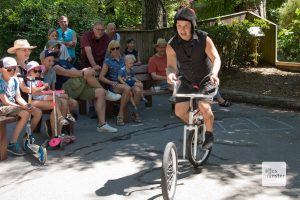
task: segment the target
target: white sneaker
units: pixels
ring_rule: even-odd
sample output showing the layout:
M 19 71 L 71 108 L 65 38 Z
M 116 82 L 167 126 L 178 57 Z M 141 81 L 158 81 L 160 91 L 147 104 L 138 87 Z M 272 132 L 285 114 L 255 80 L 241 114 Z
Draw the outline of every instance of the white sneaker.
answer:
M 112 132 L 110 133 L 116 132 L 119 130 L 117 129 L 112 127 L 106 123 L 107 124 L 102 125 L 102 126 L 98 124 L 97 127 L 97 131 L 100 132 Z
M 121 95 L 119 94 L 114 93 L 108 90 L 106 92 L 106 97 L 105 95 L 106 99 L 106 100 L 113 101 L 119 101 L 117 100 L 121 99 Z

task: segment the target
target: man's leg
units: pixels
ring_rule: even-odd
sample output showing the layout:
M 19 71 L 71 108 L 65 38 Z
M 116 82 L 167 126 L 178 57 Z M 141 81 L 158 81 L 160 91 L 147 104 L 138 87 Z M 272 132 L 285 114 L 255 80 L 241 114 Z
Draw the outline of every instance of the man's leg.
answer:
M 188 102 L 184 102 L 176 103 L 175 106 L 175 113 L 177 117 L 178 117 L 182 120 L 187 124 L 188 124 L 189 118 L 188 120 L 189 116 L 189 112 L 188 114 L 189 106 L 189 102 L 187 101 Z
M 203 144 L 203 148 L 208 149 L 211 147 L 212 147 L 214 140 L 213 133 L 213 129 L 214 117 L 213 113 L 211 109 L 211 106 L 209 102 L 201 101 L 199 103 L 199 108 L 201 113 L 202 113 L 204 121 L 204 123 L 206 127 L 205 140 Z

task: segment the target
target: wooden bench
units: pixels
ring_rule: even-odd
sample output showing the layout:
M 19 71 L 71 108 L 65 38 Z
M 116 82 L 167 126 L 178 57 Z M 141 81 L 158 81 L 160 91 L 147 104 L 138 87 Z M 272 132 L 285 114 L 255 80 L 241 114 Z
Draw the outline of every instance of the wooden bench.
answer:
M 144 89 L 143 93 L 148 102 L 145 103 L 145 106 L 148 107 L 152 107 L 152 96 L 154 95 L 158 95 L 171 94 L 171 91 L 167 90 L 163 90 L 155 91 L 153 88 L 154 81 L 153 80 L 151 74 L 148 73 L 148 65 L 146 64 L 138 66 L 136 66 L 132 67 L 135 73 L 135 77 L 143 83 Z
M 6 131 L 6 126 L 8 123 L 12 123 L 17 121 L 17 117 L 12 117 L 0 116 L 0 160 L 4 160 L 7 159 L 7 143 L 8 143 Z

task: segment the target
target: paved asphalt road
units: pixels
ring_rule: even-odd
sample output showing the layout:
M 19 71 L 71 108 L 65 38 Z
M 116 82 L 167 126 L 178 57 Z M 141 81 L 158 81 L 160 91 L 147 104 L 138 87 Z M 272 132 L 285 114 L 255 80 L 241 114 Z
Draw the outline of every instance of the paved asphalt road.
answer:
M 117 134 L 100 134 L 95 131 L 95 121 L 81 115 L 79 120 L 76 124 L 76 132 L 77 140 L 74 144 L 68 145 L 64 151 L 56 150 L 49 150 L 47 165 L 41 166 L 32 156 L 16 157 L 9 155 L 8 160 L 0 162 L 0 200 L 54 200 L 58 199 L 71 200 L 89 199 L 118 200 L 154 200 L 161 199 L 160 174 L 162 156 L 165 145 L 170 141 L 175 141 L 180 157 L 182 156 L 182 135 L 183 127 L 179 120 L 175 117 L 167 100 L 167 96 L 156 96 L 154 100 L 152 109 L 141 106 L 143 120 L 143 124 L 135 124 L 131 122 L 125 126 L 120 128 Z M 208 200 L 239 199 L 268 199 L 277 200 L 300 199 L 300 117 L 299 112 L 282 110 L 235 103 L 231 108 L 222 108 L 214 103 L 213 107 L 215 114 L 215 133 L 216 143 L 207 164 L 195 170 L 187 161 L 180 159 L 179 166 L 179 178 L 175 198 L 177 200 L 193 200 L 204 199 Z M 287 162 L 287 185 L 283 187 L 266 187 L 261 184 L 262 161 Z M 43 134 L 35 137 L 40 141 L 47 137 Z M 109 119 L 110 124 L 114 124 L 114 119 Z

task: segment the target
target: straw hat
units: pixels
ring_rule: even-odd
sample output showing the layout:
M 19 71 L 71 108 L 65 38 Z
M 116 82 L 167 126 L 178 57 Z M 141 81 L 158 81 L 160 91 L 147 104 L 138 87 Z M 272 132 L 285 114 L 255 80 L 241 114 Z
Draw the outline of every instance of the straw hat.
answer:
M 15 54 L 15 51 L 18 49 L 32 49 L 37 47 L 35 46 L 30 46 L 29 42 L 25 39 L 19 39 L 14 41 L 14 46 L 8 49 L 7 52 L 11 54 Z
M 163 38 L 158 38 L 158 39 L 156 43 L 155 45 L 154 43 L 154 47 L 156 47 L 160 45 L 167 45 L 167 43 L 165 39 Z

